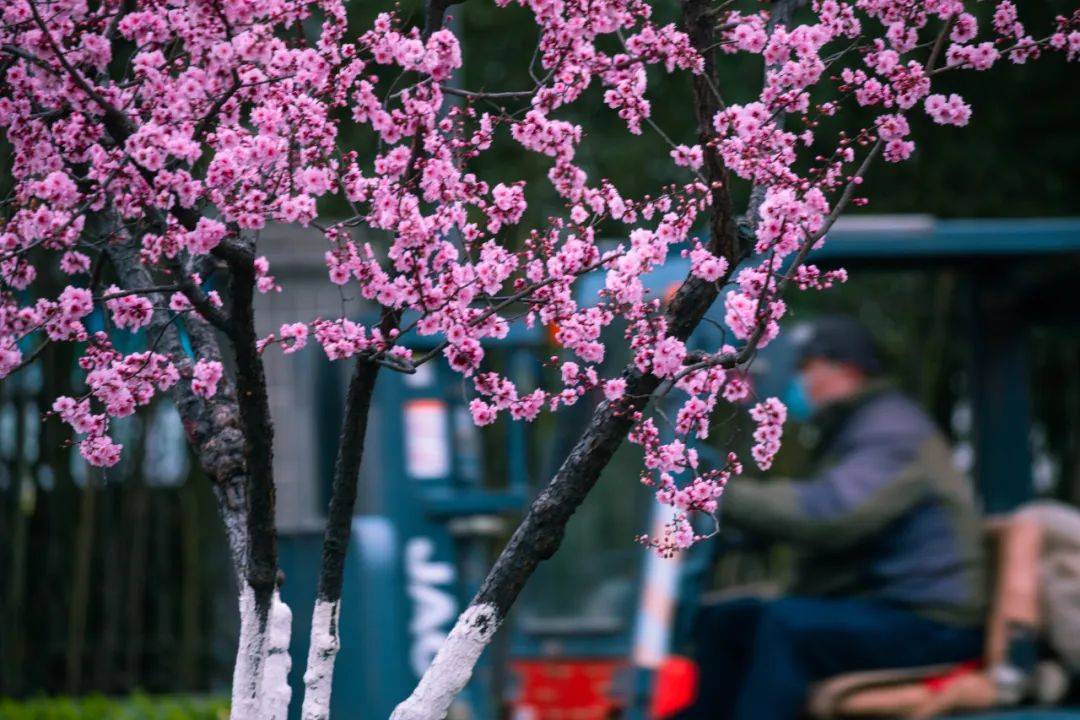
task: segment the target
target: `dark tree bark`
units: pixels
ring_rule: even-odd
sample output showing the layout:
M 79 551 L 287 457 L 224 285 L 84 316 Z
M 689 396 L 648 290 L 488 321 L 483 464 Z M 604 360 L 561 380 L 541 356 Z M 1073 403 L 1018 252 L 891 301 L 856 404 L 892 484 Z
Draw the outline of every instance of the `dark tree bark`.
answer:
M 346 397 L 346 413 L 342 425 L 324 536 L 318 591 L 318 599 L 335 603 L 341 597 L 345 557 L 357 495 L 357 479 L 362 460 L 371 401 L 380 365 L 361 359 L 356 362 Z
M 359 356 L 354 366 L 347 393 L 324 536 L 316 602 L 312 618 L 312 626 L 306 670 L 304 675 L 305 691 L 301 714 L 303 720 L 326 720 L 329 716 L 335 658 L 340 646 L 338 615 L 342 590 L 345 563 L 357 493 L 358 477 L 363 458 L 365 438 L 372 397 L 380 366 L 379 362 Z M 426 0 L 423 34 L 425 39 L 442 26 L 447 8 L 464 0 Z M 400 312 L 383 307 L 379 326 L 384 338 L 399 326 Z M 414 140 L 405 175 L 412 178 L 422 151 L 421 137 L 419 133 Z
M 229 317 L 215 308 L 208 308 L 199 288 L 187 287 L 185 293 L 201 315 L 215 326 L 190 315 L 184 323 L 196 358 L 221 362 L 222 352 L 214 327 L 226 332 L 237 370 L 235 386 L 223 379 L 213 397 L 205 399 L 194 394 L 187 379 L 191 377 L 193 363 L 184 350 L 174 323 L 177 318 L 162 310 L 155 311 L 148 330 L 150 337 L 159 339 L 158 351 L 169 355 L 185 380 L 174 387 L 173 394 L 189 442 L 203 470 L 211 478 L 229 543 L 241 601 L 241 631 L 233 684 L 233 717 L 258 718 L 263 670 L 268 653 L 267 636 L 268 622 L 275 596 L 277 569 L 272 462 L 272 430 L 263 365 L 257 351 L 253 317 L 254 271 L 251 248 L 219 247 L 214 251 L 229 263 L 231 311 Z M 139 260 L 137 240 L 130 238 L 110 246 L 109 253 L 125 290 L 160 287 Z M 185 270 L 178 262 L 173 269 L 174 280 L 184 286 Z M 165 307 L 168 299 L 153 293 L 157 307 Z
M 260 625 L 264 624 L 277 578 L 277 555 L 275 517 L 275 488 L 273 474 L 273 426 L 270 413 L 264 366 L 256 348 L 257 339 L 254 322 L 254 294 L 256 280 L 252 263 L 238 262 L 231 264 L 232 274 L 230 286 L 231 306 L 229 332 L 236 368 L 236 394 L 244 443 L 244 455 L 248 482 L 247 519 L 248 551 L 246 581 L 254 592 Z
M 373 392 L 380 365 L 363 358 L 357 358 L 348 388 L 324 536 L 316 602 L 313 614 L 307 669 L 304 675 L 305 691 L 302 710 L 303 720 L 329 718 L 329 706 L 335 657 L 340 647 L 338 616 L 342 591 L 345 562 L 357 494 L 357 483 L 364 450 L 364 443 Z

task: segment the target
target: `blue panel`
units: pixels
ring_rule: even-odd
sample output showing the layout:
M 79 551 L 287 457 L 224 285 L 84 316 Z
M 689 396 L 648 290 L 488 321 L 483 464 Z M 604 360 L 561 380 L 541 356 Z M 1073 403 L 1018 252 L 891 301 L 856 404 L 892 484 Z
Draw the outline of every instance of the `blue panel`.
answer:
M 1031 411 L 1028 328 L 1023 319 L 1010 302 L 1009 279 L 1005 273 L 987 269 L 978 274 L 974 288 L 971 348 L 971 397 L 974 411 L 976 460 L 975 469 L 980 493 L 986 512 L 997 513 L 1011 511 L 1033 497 L 1032 460 L 1030 445 Z
M 290 645 L 291 667 L 289 675 L 289 683 L 293 693 L 293 700 L 290 704 L 289 720 L 299 720 L 303 691 L 303 675 L 308 652 L 312 613 L 317 587 L 318 572 L 322 541 L 322 534 L 312 532 L 279 537 L 279 565 L 286 579 L 281 588 L 282 600 L 290 607 L 293 616 L 292 639 Z
M 394 525 L 388 518 L 371 516 L 354 518 L 340 615 L 342 644 L 334 680 L 332 717 L 342 720 L 385 720 L 395 706 L 411 692 L 415 682 L 406 662 L 407 639 L 406 634 L 407 622 L 400 540 Z
M 972 258 L 992 256 L 1041 255 L 1056 253 L 1080 252 L 1080 218 L 1060 219 L 978 220 L 953 220 L 931 221 L 923 227 L 908 229 L 891 229 L 885 224 L 879 229 L 837 229 L 830 233 L 824 247 L 811 255 L 811 259 L 824 260 L 866 259 L 897 260 L 915 257 L 947 257 Z

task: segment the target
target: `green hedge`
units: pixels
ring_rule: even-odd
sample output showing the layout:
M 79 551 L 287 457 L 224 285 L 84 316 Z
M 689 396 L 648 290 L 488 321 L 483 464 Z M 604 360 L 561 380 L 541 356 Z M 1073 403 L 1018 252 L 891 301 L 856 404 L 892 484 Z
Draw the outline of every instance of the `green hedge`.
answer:
M 41 698 L 22 701 L 0 699 L 0 720 L 226 720 L 228 716 L 228 701 L 224 698 L 137 695 L 127 698 L 110 698 L 95 696 L 75 699 L 69 698 Z

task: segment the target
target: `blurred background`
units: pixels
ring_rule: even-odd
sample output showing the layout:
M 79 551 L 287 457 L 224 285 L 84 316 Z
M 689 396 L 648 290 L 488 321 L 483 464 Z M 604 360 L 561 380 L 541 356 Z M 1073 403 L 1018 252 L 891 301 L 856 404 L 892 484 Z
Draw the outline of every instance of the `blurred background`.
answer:
M 827 313 L 855 315 L 874 331 L 899 384 L 928 410 L 953 443 L 955 463 L 974 478 L 987 512 L 1006 512 L 1036 497 L 1080 504 L 1080 309 L 1074 279 L 1080 274 L 1079 134 L 1076 129 L 1077 70 L 1058 59 L 957 75 L 944 81 L 946 92 L 961 92 L 975 109 L 969 128 L 936 127 L 916 112 L 912 135 L 920 139 L 912 161 L 896 166 L 877 165 L 864 186 L 873 202 L 840 224 L 818 261 L 848 268 L 851 278 L 844 286 L 790 298 L 790 322 Z M 209 701 L 170 700 L 178 718 L 219 712 L 227 692 L 236 640 L 236 600 L 227 552 L 208 481 L 190 459 L 179 418 L 167 401 L 117 423 L 117 440 L 129 451 L 109 470 L 87 469 L 55 417 L 41 421 L 53 397 L 74 391 L 80 378 L 73 347 L 49 345 L 39 365 L 0 383 L 0 717 L 22 717 L 24 699 L 44 696 L 194 695 Z M 549 478 L 576 438 L 593 407 L 587 402 L 526 427 L 500 422 L 480 433 L 467 417 L 461 383 L 438 366 L 410 378 L 382 373 L 362 474 L 342 615 L 344 643 L 335 683 L 335 718 L 382 718 L 410 690 L 532 495 Z M 540 567 L 466 695 L 463 711 L 482 719 L 508 713 L 507 698 L 520 698 L 537 658 L 591 657 L 589 667 L 560 666 L 562 674 L 591 673 L 610 685 L 634 652 L 642 586 L 657 570 L 634 536 L 649 528 L 651 495 L 637 484 L 641 455 L 623 447 L 574 521 L 557 557 Z M 294 682 L 300 682 L 346 369 L 329 364 L 317 347 L 286 358 L 271 350 L 266 356 L 275 426 L 283 594 L 294 610 Z M 303 232 L 274 228 L 260 246 L 285 292 L 261 297 L 257 312 L 264 333 L 295 319 L 345 311 L 362 318 L 369 311 L 326 283 L 321 243 Z M 535 36 L 526 11 L 473 2 L 453 8 L 455 30 L 464 37 L 462 85 L 473 90 L 527 87 L 526 56 Z M 596 91 L 565 116 L 586 126 L 582 157 L 590 176 L 610 178 L 626 195 L 639 195 L 675 178 L 666 152 L 655 135 L 628 136 Z M 707 571 L 697 572 L 706 589 L 776 587 L 790 570 L 789 552 L 714 542 Z M 530 179 L 530 211 L 534 220 L 546 216 L 556 199 L 547 196 L 546 164 L 535 155 L 523 159 L 510 141 L 483 157 L 477 171 L 491 182 Z M 545 333 L 514 332 L 488 356 L 527 384 L 543 380 L 540 361 L 557 350 Z M 683 80 L 653 78 L 650 94 L 657 123 L 673 138 L 693 136 L 688 86 Z M 779 392 L 791 367 L 782 341 L 756 361 L 755 382 L 760 396 Z M 732 102 L 752 99 L 760 71 L 753 64 L 727 59 L 722 90 Z M 792 423 L 773 471 L 780 476 L 804 466 L 811 431 Z M 589 710 L 564 717 L 605 717 L 611 710 L 583 678 L 577 703 Z M 714 448 L 748 445 L 746 428 L 736 412 Z M 678 260 L 653 280 L 659 293 L 686 274 Z M 1037 25 L 1059 9 L 1053 2 L 1030 7 L 1030 22 Z M 0 185 L 7 185 L 10 147 L 0 141 Z M 164 706 L 145 696 L 125 703 L 153 713 Z M 358 28 L 380 8 L 352 5 Z M 97 699 L 100 717 L 117 717 L 118 707 Z M 679 643 L 677 617 L 670 619 L 672 649 Z M 363 135 L 346 139 L 360 150 L 371 144 Z M 655 8 L 658 16 L 672 14 L 676 3 Z M 718 340 L 706 333 L 696 338 L 704 347 Z M 611 353 L 611 369 L 628 359 Z

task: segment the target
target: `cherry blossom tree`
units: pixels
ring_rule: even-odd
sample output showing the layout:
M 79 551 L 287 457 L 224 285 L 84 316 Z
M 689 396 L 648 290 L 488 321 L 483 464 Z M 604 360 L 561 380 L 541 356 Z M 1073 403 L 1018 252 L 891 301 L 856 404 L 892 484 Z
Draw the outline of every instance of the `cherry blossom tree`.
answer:
M 1071 9 L 1037 32 L 1028 31 L 1011 0 L 996 2 L 983 20 L 961 0 L 776 0 L 770 4 L 681 0 L 679 24 L 660 24 L 644 0 L 495 0 L 495 6 L 520 5 L 533 15 L 538 41 L 515 61 L 528 65 L 531 87 L 472 90 L 455 83 L 463 51 L 444 21 L 455 0 L 428 0 L 420 27 L 389 6 L 369 27 L 350 27 L 343 0 L 4 0 L 0 22 L 0 126 L 11 149 L 13 183 L 0 224 L 0 379 L 31 365 L 51 343 L 77 343 L 85 388 L 81 395 L 56 397 L 50 412 L 69 426 L 87 464 L 111 467 L 125 450 L 110 436 L 110 424 L 169 392 L 183 418 L 191 449 L 214 484 L 240 590 L 241 627 L 233 684 L 232 718 L 284 718 L 289 706 L 290 609 L 280 600 L 274 520 L 273 433 L 262 356 L 295 353 L 313 340 L 331 360 L 352 363 L 327 519 L 302 707 L 305 720 L 328 718 L 344 564 L 372 393 L 381 372 L 413 373 L 426 362 L 445 362 L 468 382 L 473 420 L 483 426 L 503 415 L 524 423 L 595 394 L 602 399 L 584 433 L 527 513 L 415 691 L 393 714 L 399 720 L 441 719 L 537 564 L 557 551 L 566 524 L 624 437 L 643 448 L 642 481 L 675 515 L 665 534 L 641 540 L 666 555 L 702 539 L 691 519 L 714 514 L 723 486 L 749 462 L 766 469 L 779 447 L 786 409 L 773 397 L 748 407 L 756 428 L 751 459 L 729 454 L 724 467 L 704 467 L 692 444 L 707 437 L 721 404 L 745 405 L 750 389 L 739 369 L 779 333 L 785 292 L 824 289 L 847 276 L 805 262 L 846 207 L 866 203 L 859 186 L 871 162 L 903 162 L 915 149 L 908 117 L 923 112 L 939 124 L 965 126 L 973 111 L 959 94 L 934 91 L 939 76 L 1057 55 L 1080 56 L 1080 14 Z M 318 228 L 329 281 L 370 302 L 380 319 L 367 325 L 352 317 L 299 317 L 264 338 L 255 331 L 254 294 L 282 291 L 259 249 L 260 230 L 270 223 Z M 584 143 L 615 141 L 561 117 L 595 85 L 629 134 L 654 137 L 658 154 L 671 159 L 671 181 L 640 197 L 628 197 L 606 178 L 590 178 L 578 157 Z M 555 385 L 523 388 L 485 363 L 484 339 L 503 337 L 513 323 L 556 327 Z M 548 158 L 547 180 L 559 201 L 541 209 L 542 223 L 523 222 L 536 182 L 488 182 L 472 168 L 496 144 Z M 697 137 L 672 137 L 652 119 L 648 85 L 690 79 Z M 761 56 L 762 80 L 757 97 L 727 98 L 721 63 L 733 54 Z M 722 298 L 732 344 L 690 353 L 684 343 L 712 304 Z M 668 302 L 648 293 L 642 278 L 681 250 L 692 270 Z M 619 375 L 603 376 L 604 329 L 620 327 L 633 360 Z M 604 273 L 606 287 L 594 298 L 577 297 L 575 282 L 588 273 Z M 364 154 L 342 141 L 345 126 L 369 134 L 374 150 Z M 672 420 L 649 402 L 674 392 L 681 403 Z M 115 339 L 138 331 L 145 348 L 122 353 Z M 59 273 L 68 280 L 52 295 L 41 278 Z M 346 216 L 321 210 L 331 197 L 348 204 Z M 612 250 L 597 244 L 600 231 L 622 239 Z M 434 350 L 413 350 L 420 336 L 436 337 Z M 735 208 L 738 185 L 750 188 L 748 205 Z

